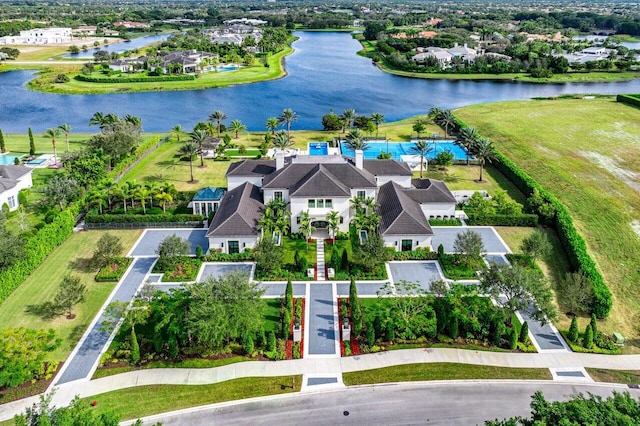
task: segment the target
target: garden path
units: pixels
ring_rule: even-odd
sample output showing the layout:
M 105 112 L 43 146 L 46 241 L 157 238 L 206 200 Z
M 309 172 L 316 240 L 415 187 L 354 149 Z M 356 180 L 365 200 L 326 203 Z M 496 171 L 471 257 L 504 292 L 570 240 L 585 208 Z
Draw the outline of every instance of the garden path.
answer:
M 325 259 L 324 244 L 324 240 L 318 240 L 316 250 L 317 257 L 316 261 L 317 279 L 319 281 L 325 281 Z

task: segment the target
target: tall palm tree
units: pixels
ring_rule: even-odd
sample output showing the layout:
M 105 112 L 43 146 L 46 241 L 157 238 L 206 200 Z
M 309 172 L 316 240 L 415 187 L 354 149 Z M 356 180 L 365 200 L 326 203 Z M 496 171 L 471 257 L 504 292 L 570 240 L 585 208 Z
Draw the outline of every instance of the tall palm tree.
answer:
M 173 127 L 170 132 L 172 135 L 176 136 L 178 144 L 180 141 L 181 135 L 183 131 L 182 126 L 178 124 Z
M 142 206 L 143 210 L 143 214 L 147 215 L 146 214 L 146 203 L 147 199 L 149 196 L 149 190 L 145 187 L 144 186 L 140 186 L 133 191 L 134 195 L 134 197 L 140 201 L 140 205 Z
M 195 129 L 189 134 L 191 141 L 197 144 L 197 151 L 200 156 L 201 162 L 200 167 L 204 167 L 204 152 L 203 145 L 208 136 L 206 131 L 199 129 Z
M 376 139 L 378 139 L 379 135 L 379 125 L 383 123 L 384 123 L 384 116 L 383 114 L 378 112 L 373 112 L 370 117 L 371 121 L 375 124 L 376 135 Z
M 287 133 L 283 130 L 277 132 L 274 137 L 273 142 L 274 147 L 278 148 L 283 151 L 293 145 L 293 141 L 289 134 Z
M 223 111 L 219 110 L 216 110 L 208 117 L 209 121 L 214 122 L 217 124 L 217 137 L 220 137 L 222 121 L 228 118 L 228 117 Z
M 345 125 L 345 130 L 347 126 L 350 131 L 353 127 L 354 121 L 356 117 L 356 113 L 355 109 L 347 109 L 342 112 L 341 119 L 344 121 Z
M 426 157 L 426 155 L 433 151 L 433 147 L 429 145 L 426 141 L 422 140 L 417 140 L 413 145 L 409 151 L 419 156 L 420 156 L 420 178 L 423 179 L 423 163 L 426 162 L 427 164 L 427 170 L 428 168 L 428 160 Z
M 328 224 L 329 232 L 330 230 L 331 239 L 335 239 L 336 234 L 339 230 L 340 220 L 340 215 L 338 211 L 334 210 L 332 210 L 332 211 L 328 213 L 326 217 Z
M 124 121 L 138 127 L 141 127 L 141 118 L 139 117 L 128 114 L 123 118 L 123 122 Z
M 106 204 L 106 199 L 107 195 L 105 190 L 101 189 L 95 189 L 88 194 L 88 202 L 90 207 L 97 206 L 99 207 L 99 212 L 102 216 L 103 212 L 103 208 Z
M 298 120 L 298 116 L 292 109 L 288 108 L 285 108 L 278 118 L 279 123 L 282 124 L 286 124 L 287 128 L 287 134 L 290 135 L 290 133 L 291 123 Z
M 270 131 L 272 135 L 275 135 L 275 129 L 280 125 L 279 121 L 277 117 L 269 117 L 266 121 L 265 127 Z
M 193 157 L 199 153 L 198 145 L 193 141 L 188 141 L 179 148 L 178 153 L 182 158 L 186 158 L 189 160 L 190 170 L 190 183 L 194 182 L 193 169 Z
M 363 200 L 362 206 L 364 210 L 367 215 L 371 215 L 375 214 L 375 211 L 378 206 L 378 204 L 375 199 L 376 198 L 370 197 L 368 197 Z
M 356 213 L 360 211 L 363 211 L 364 209 L 365 198 L 362 198 L 355 196 L 349 200 L 351 207 Z
M 470 153 L 477 141 L 479 137 L 479 135 L 476 130 L 472 127 L 464 127 L 458 132 L 456 137 L 455 144 L 461 147 L 465 150 L 466 158 L 466 164 L 468 167 L 469 163 Z
M 312 225 L 312 221 L 308 210 L 300 214 L 300 230 L 305 237 L 306 242 L 307 246 L 308 251 L 308 242 L 313 232 L 317 229 Z
M 420 139 L 421 133 L 425 131 L 426 127 L 426 126 L 422 120 L 418 120 L 413 124 L 412 129 L 417 135 L 417 139 Z
M 44 132 L 44 136 L 50 138 L 51 138 L 53 147 L 54 159 L 54 164 L 57 164 L 57 156 L 56 143 L 56 139 L 60 134 L 60 129 L 58 128 L 49 128 Z
M 491 162 L 494 157 L 495 159 L 495 150 L 492 142 L 486 138 L 482 137 L 477 140 L 477 141 L 473 149 L 473 153 L 476 158 L 480 161 L 480 172 L 479 181 L 482 182 L 483 180 L 483 168 L 486 161 Z
M 89 126 L 97 125 L 101 128 L 102 128 L 104 123 L 105 123 L 105 115 L 101 112 L 95 112 L 93 116 L 91 117 L 89 122 Z
M 364 136 L 360 129 L 354 127 L 346 136 L 346 142 L 350 149 L 354 150 L 360 150 L 364 151 L 370 148 L 364 139 Z
M 64 133 L 65 135 L 66 144 L 67 152 L 71 151 L 70 150 L 69 141 L 69 134 L 72 129 L 72 127 L 68 124 L 65 123 L 58 126 L 58 129 Z
M 236 120 L 231 121 L 229 129 L 234 132 L 235 132 L 235 139 L 239 139 L 239 131 L 242 131 L 246 129 L 246 127 L 240 120 L 236 119 Z
M 159 193 L 158 193 L 156 197 L 156 199 L 160 201 L 163 209 L 163 213 L 166 213 L 166 205 L 167 203 L 171 203 L 173 200 L 173 196 L 168 192 L 163 191 Z
M 455 125 L 456 121 L 451 110 L 442 110 L 438 117 L 436 119 L 437 124 L 444 127 L 445 131 L 445 137 L 448 137 L 448 131 L 449 127 Z
M 148 189 L 149 193 L 149 199 L 150 207 L 153 207 L 153 200 L 156 196 L 159 191 L 159 187 L 157 183 L 152 181 L 146 184 L 146 188 Z
M 122 200 L 123 204 L 124 214 L 128 213 L 127 212 L 127 201 L 129 197 L 129 193 L 130 191 L 129 187 L 126 183 L 122 183 L 124 184 L 119 185 L 115 188 L 114 188 L 112 192 L 114 196 Z
M 436 123 L 436 119 L 439 117 L 443 110 L 441 108 L 437 107 L 432 107 L 428 112 L 427 116 L 432 122 Z

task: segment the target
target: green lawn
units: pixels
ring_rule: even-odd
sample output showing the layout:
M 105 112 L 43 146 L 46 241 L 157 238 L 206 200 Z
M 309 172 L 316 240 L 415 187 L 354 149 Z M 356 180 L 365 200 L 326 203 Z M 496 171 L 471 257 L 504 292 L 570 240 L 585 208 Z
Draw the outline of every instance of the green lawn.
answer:
M 288 237 L 284 237 L 283 240 L 282 245 L 284 253 L 283 263 L 288 263 L 293 264 L 296 250 L 302 255 L 306 255 L 308 263 L 310 267 L 317 262 L 316 253 L 316 242 L 308 243 L 303 239 L 292 239 Z
M 65 360 L 113 289 L 116 283 L 97 283 L 92 280 L 97 271 L 89 270 L 86 265 L 92 254 L 98 240 L 106 231 L 92 231 L 72 234 L 66 242 L 52 252 L 45 260 L 0 306 L 0 328 L 17 327 L 25 327 L 37 329 L 53 328 L 63 341 L 62 345 L 48 356 L 49 360 L 61 361 Z M 37 305 L 53 298 L 63 278 L 66 273 L 77 275 L 87 287 L 86 301 L 74 308 L 73 312 L 78 316 L 72 320 L 68 320 L 64 315 L 51 320 L 44 320 L 34 314 L 30 314 L 25 311 L 29 305 Z M 141 231 L 128 230 L 126 231 L 108 231 L 114 235 L 120 237 L 126 252 L 139 236 Z
M 187 359 L 183 361 L 172 362 L 164 361 L 153 361 L 140 367 L 128 366 L 106 369 L 100 369 L 96 370 L 92 378 L 95 379 L 136 370 L 142 368 L 142 369 L 161 368 L 211 368 L 218 367 L 241 362 L 252 361 L 257 361 L 257 359 L 244 356 L 231 356 L 231 357 L 216 359 L 207 359 L 199 358 Z
M 600 382 L 615 383 L 632 384 L 636 385 L 640 384 L 640 371 L 614 370 L 591 368 L 585 368 L 589 374 L 595 381 Z
M 273 331 L 277 334 L 280 327 L 280 310 L 282 302 L 281 298 L 269 298 L 265 299 L 266 304 L 266 308 L 264 312 L 264 320 L 265 318 L 264 326 L 265 332 Z
M 85 399 L 86 403 L 97 402 L 95 409 L 97 413 L 113 412 L 120 416 L 122 420 L 135 419 L 154 414 L 227 401 L 294 392 L 299 392 L 302 376 L 281 376 L 279 377 L 254 377 L 237 379 L 209 385 L 155 385 L 134 387 L 93 396 Z M 291 387 L 293 381 L 295 381 L 295 387 Z M 138 403 L 131 403 L 131 401 L 138 401 Z
M 466 107 L 455 111 L 458 117 L 493 140 L 497 148 L 556 196 L 566 205 L 572 214 L 579 232 L 584 236 L 591 254 L 598 264 L 613 294 L 614 306 L 610 316 L 602 325 L 601 330 L 606 333 L 619 332 L 631 339 L 625 351 L 640 351 L 640 329 L 636 328 L 640 317 L 640 287 L 634 284 L 640 281 L 640 271 L 638 264 L 640 249 L 640 219 L 637 213 L 640 209 L 637 175 L 640 168 L 640 109 L 624 105 L 607 98 L 591 99 L 563 99 L 507 102 Z
M 477 380 L 500 379 L 529 380 L 551 380 L 552 376 L 548 369 L 540 368 L 514 368 L 452 363 L 425 363 L 423 364 L 409 364 L 348 373 L 343 373 L 343 380 L 346 386 L 396 382 L 443 380 Z

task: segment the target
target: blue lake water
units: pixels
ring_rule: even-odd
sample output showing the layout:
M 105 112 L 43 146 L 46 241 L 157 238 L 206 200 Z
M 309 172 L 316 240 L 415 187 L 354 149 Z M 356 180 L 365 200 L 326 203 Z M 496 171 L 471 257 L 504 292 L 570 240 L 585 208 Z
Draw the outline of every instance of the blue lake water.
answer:
M 399 161 L 402 160 L 401 156 L 408 155 L 417 155 L 413 150 L 415 141 L 411 142 L 389 142 L 374 141 L 367 142 L 368 148 L 363 154 L 365 159 L 374 159 L 384 152 L 388 152 L 392 154 L 392 158 Z M 432 150 L 424 156 L 428 159 L 434 159 L 438 153 L 447 150 L 453 153 L 455 160 L 466 160 L 466 151 L 457 145 L 452 141 L 444 141 L 432 142 L 428 141 L 428 147 Z M 354 151 L 350 148 L 346 142 L 341 142 L 341 150 L 344 155 L 354 157 Z
M 166 40 L 171 34 L 158 34 L 160 35 L 155 35 L 140 37 L 126 41 L 116 43 L 105 46 L 101 45 L 102 46 L 95 47 L 91 44 L 83 43 L 82 39 L 78 39 L 76 44 L 79 48 L 84 44 L 89 45 L 89 50 L 82 50 L 76 54 L 70 53 L 62 56 L 66 58 L 77 59 L 83 59 L 88 58 L 93 59 L 93 54 L 100 49 L 110 53 L 115 52 L 120 54 L 128 50 L 140 49 L 152 43 Z
M 214 110 L 221 109 L 229 118 L 226 123 L 238 118 L 251 130 L 264 130 L 266 118 L 276 116 L 285 108 L 292 108 L 300 118 L 292 124 L 292 129 L 321 129 L 321 117 L 331 109 L 338 113 L 353 107 L 358 114 L 383 113 L 387 122 L 425 113 L 432 107 L 451 108 L 480 103 L 577 93 L 640 93 L 640 80 L 613 83 L 569 84 L 535 84 L 518 82 L 426 80 L 401 77 L 381 72 L 368 59 L 355 55 L 361 45 L 347 33 L 298 32 L 300 39 L 294 43 L 295 52 L 284 60 L 288 76 L 277 80 L 215 89 L 169 92 L 123 93 L 103 95 L 53 95 L 28 90 L 23 86 L 33 75 L 33 71 L 14 71 L 0 74 L 0 127 L 4 132 L 25 133 L 29 125 L 37 133 L 64 123 L 70 124 L 75 131 L 98 131 L 95 127 L 88 127 L 89 118 L 96 112 L 140 116 L 145 131 L 166 132 L 177 123 L 190 130 L 197 122 L 205 121 Z

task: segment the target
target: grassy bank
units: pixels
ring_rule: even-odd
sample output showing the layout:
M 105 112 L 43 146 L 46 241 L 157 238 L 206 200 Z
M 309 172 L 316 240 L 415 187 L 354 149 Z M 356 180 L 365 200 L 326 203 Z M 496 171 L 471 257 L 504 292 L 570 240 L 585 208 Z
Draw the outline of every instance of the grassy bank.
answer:
M 522 101 L 470 106 L 456 111 L 458 117 L 493 140 L 497 148 L 562 201 L 571 212 L 578 230 L 584 237 L 591 252 L 614 296 L 614 307 L 610 316 L 601 326 L 601 332 L 620 332 L 629 339 L 625 351 L 640 351 L 640 333 L 636 325 L 640 319 L 640 288 L 634 284 L 640 281 L 640 271 L 637 266 L 640 254 L 640 204 L 638 175 L 640 168 L 640 110 L 605 98 L 592 99 L 563 99 L 536 101 Z M 559 328 L 568 328 L 570 319 L 561 314 Z M 583 317 L 579 324 L 582 330 L 588 321 Z
M 640 383 L 640 371 L 611 370 L 592 368 L 586 368 L 589 375 L 597 382 L 616 383 L 639 385 Z
M 69 82 L 60 84 L 52 82 L 59 73 L 55 70 L 41 73 L 38 77 L 28 83 L 28 87 L 35 90 L 51 93 L 66 94 L 98 94 L 128 92 L 161 91 L 192 90 L 205 89 L 277 79 L 286 75 L 283 59 L 294 51 L 290 45 L 281 51 L 268 57 L 267 68 L 257 61 L 255 66 L 243 67 L 236 71 L 228 72 L 216 72 L 199 74 L 195 80 L 154 82 L 120 83 L 94 83 L 75 80 L 72 74 Z
M 497 367 L 467 364 L 449 363 L 426 363 L 422 364 L 409 364 L 349 373 L 343 373 L 343 382 L 348 386 L 382 383 L 417 381 L 446 380 L 485 380 L 492 379 L 551 380 L 551 375 L 548 369 L 538 368 L 519 368 Z
M 96 283 L 93 279 L 96 272 L 87 267 L 87 263 L 93 252 L 99 239 L 106 231 L 91 231 L 89 232 L 75 233 L 60 246 L 53 251 L 46 259 L 0 306 L 0 328 L 17 327 L 24 327 L 36 329 L 54 329 L 63 342 L 59 348 L 48 355 L 48 360 L 64 361 L 77 343 L 115 286 L 115 283 Z M 63 315 L 50 320 L 28 312 L 28 307 L 40 304 L 53 298 L 64 276 L 69 273 L 78 276 L 87 288 L 86 300 L 72 309 L 76 317 L 70 321 Z M 120 237 L 126 253 L 141 233 L 137 230 L 109 231 L 113 235 Z

